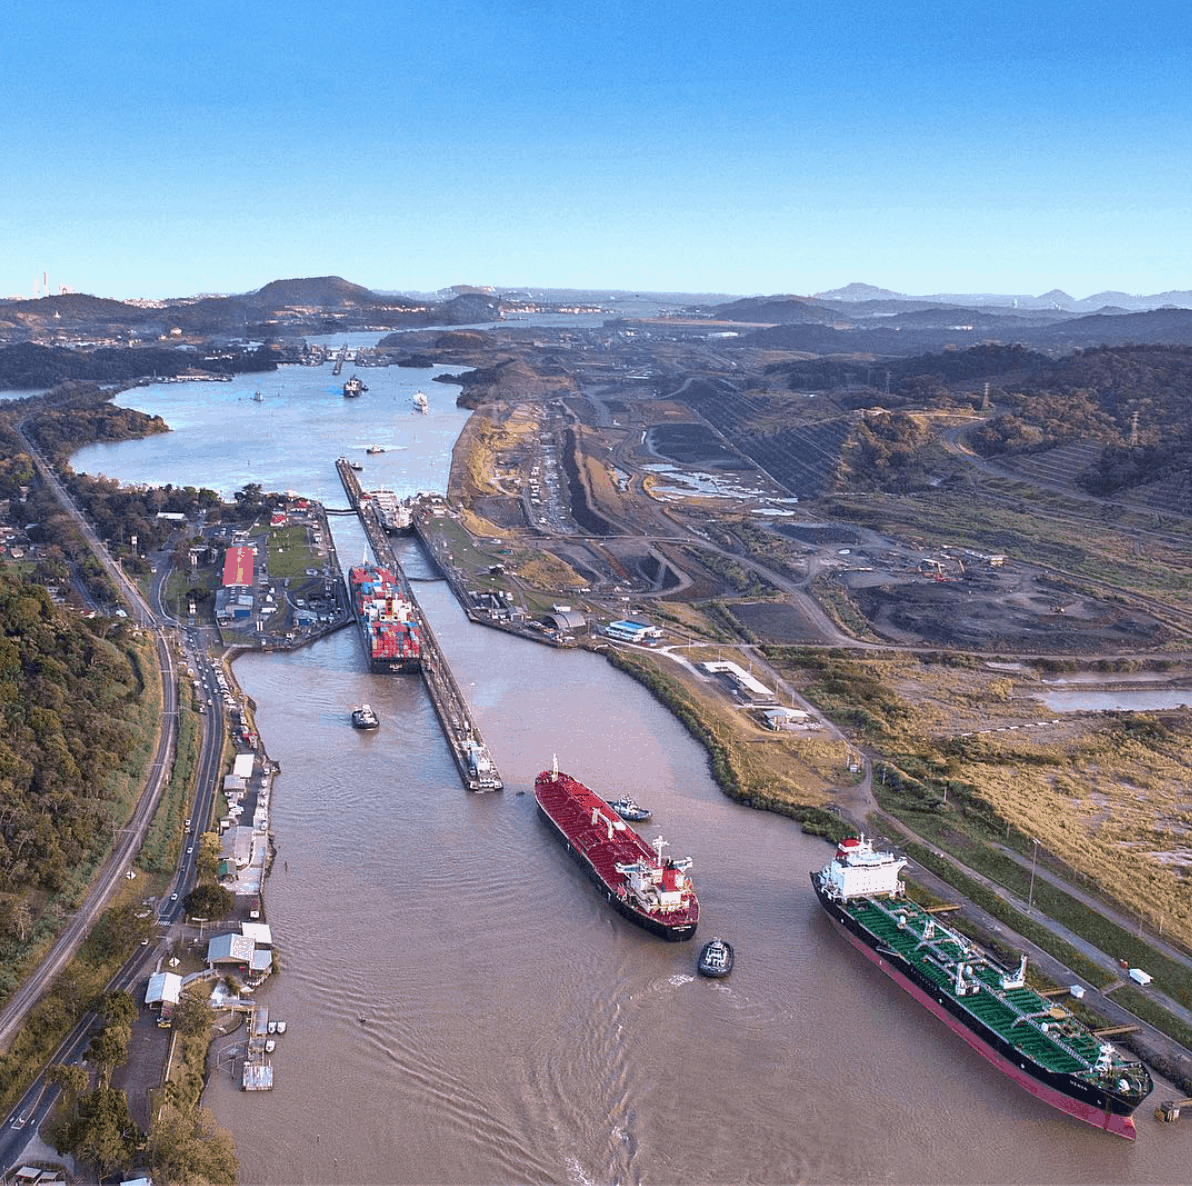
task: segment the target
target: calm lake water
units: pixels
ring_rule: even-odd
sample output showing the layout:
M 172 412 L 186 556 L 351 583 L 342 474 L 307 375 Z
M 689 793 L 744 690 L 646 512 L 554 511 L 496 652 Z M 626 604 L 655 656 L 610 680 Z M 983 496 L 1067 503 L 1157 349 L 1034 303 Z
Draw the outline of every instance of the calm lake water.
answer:
M 1050 692 L 1038 697 L 1048 708 L 1058 712 L 1099 711 L 1135 711 L 1144 712 L 1173 708 L 1192 704 L 1192 689 L 1134 690 L 1075 690 Z
M 787 821 L 733 805 L 710 780 L 704 753 L 653 699 L 594 655 L 554 651 L 469 624 L 443 584 L 420 580 L 415 589 L 470 700 L 507 784 L 501 795 L 464 792 L 420 680 L 369 674 L 355 632 L 347 629 L 296 654 L 241 657 L 235 673 L 255 702 L 264 744 L 281 767 L 272 804 L 278 858 L 265 895 L 283 972 L 262 991 L 271 1013 L 291 1023 L 274 1056 L 275 1091 L 249 1095 L 217 1069 L 205 1099 L 237 1139 L 244 1183 L 996 1183 L 1186 1182 L 1186 1138 L 1139 1111 L 1140 1140 L 1131 1144 L 1066 1120 L 999 1075 L 851 949 L 818 908 L 807 877 L 832 851 Z M 173 385 L 127 392 L 121 401 L 163 415 L 176 431 L 161 438 L 83 449 L 74 466 L 126 480 L 209 485 L 227 494 L 251 480 L 344 504 L 333 464 L 339 453 L 362 456 L 366 486 L 444 490 L 451 446 L 467 416 L 429 372 L 361 370 L 370 393 L 345 402 L 328 369 L 295 368 L 262 379 L 263 404 L 251 403 L 253 383 Z M 720 933 L 737 946 L 737 968 L 724 983 L 694 976 L 698 945 L 659 942 L 613 914 L 535 815 L 531 783 L 557 753 L 561 767 L 610 797 L 631 792 L 655 811 L 645 835 L 664 834 L 674 855 L 691 855 L 702 906 L 701 938 Z M 363 536 L 352 520 L 332 523 L 345 564 L 363 551 Z M 383 724 L 374 734 L 353 731 L 346 713 L 363 700 L 378 708 Z M 432 414 L 415 418 L 409 404 L 419 386 L 431 397 Z M 430 576 L 412 542 L 404 550 L 412 577 Z M 391 450 L 374 461 L 362 452 L 373 441 Z

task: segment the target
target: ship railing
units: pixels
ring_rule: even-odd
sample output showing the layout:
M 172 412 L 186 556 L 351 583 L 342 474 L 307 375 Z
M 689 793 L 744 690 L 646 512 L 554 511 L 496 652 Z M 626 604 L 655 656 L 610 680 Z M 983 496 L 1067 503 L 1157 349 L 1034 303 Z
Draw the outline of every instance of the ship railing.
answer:
M 920 933 L 920 946 L 925 943 L 941 959 L 947 958 L 939 954 L 939 946 L 945 943 L 951 943 L 956 949 L 956 959 L 975 959 L 974 950 L 965 938 L 931 916 L 929 920 L 934 923 L 935 934 L 929 939 Z M 888 906 L 886 901 L 874 898 L 868 901 L 892 921 L 897 922 L 899 914 L 907 915 L 907 904 L 903 902 Z
M 1014 989 L 1006 991 L 974 976 L 968 979 L 1013 1014 L 1015 1019 L 1011 1024 L 1011 1030 L 1021 1022 L 1029 1023 L 1032 1032 L 1050 1045 L 1066 1054 L 1082 1067 L 1091 1068 L 1091 1060 L 1063 1037 L 1049 1029 L 1044 1033 L 1040 1022 L 1050 1019 L 1050 1007 L 1044 1011 L 1030 1010 L 1012 997 L 1010 993 L 1027 993 L 1033 1003 L 1043 1000 L 1031 989 Z M 997 971 L 997 965 L 974 950 L 968 942 L 936 919 L 937 935 L 931 940 L 921 940 L 916 949 L 926 944 L 928 950 L 924 958 L 936 967 L 940 973 L 950 980 L 954 976 L 955 964 L 961 960 L 971 960 Z M 906 905 L 889 906 L 881 900 L 871 899 L 871 903 L 893 922 L 900 911 L 905 913 Z M 959 953 L 955 959 L 940 953 L 939 946 L 943 943 L 952 943 Z M 967 1001 L 963 1001 L 967 1010 L 977 1016 Z
M 1087 1068 L 1091 1065 L 1089 1057 L 1074 1047 L 1065 1037 L 1062 1030 L 1055 1032 L 1066 1023 L 1067 1018 L 1053 1020 L 1050 1010 L 1027 1012 L 995 986 L 982 983 L 982 990 L 1016 1016 L 1010 1027 L 1011 1032 L 1022 1023 L 1030 1027 L 1025 1037 L 1036 1036 L 1049 1045 L 1072 1058 L 1080 1067 Z M 1050 1025 L 1044 1031 L 1043 1022 L 1054 1022 L 1055 1029 Z

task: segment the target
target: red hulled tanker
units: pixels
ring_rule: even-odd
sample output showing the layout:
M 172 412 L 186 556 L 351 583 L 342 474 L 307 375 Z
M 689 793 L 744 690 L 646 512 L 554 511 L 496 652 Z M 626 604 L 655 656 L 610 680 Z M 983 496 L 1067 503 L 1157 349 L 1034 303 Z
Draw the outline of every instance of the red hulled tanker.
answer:
M 671 941 L 690 940 L 696 932 L 700 906 L 688 872 L 691 858 L 674 859 L 661 857 L 666 842 L 660 836 L 650 845 L 609 807 L 608 803 L 576 780 L 558 770 L 556 765 L 536 777 L 535 794 L 540 813 L 616 911 L 653 934 Z
M 350 591 L 361 636 L 372 671 L 380 673 L 415 673 L 420 670 L 422 653 L 421 622 L 413 600 L 389 570 L 378 565 L 366 563 L 352 568 L 349 574 Z

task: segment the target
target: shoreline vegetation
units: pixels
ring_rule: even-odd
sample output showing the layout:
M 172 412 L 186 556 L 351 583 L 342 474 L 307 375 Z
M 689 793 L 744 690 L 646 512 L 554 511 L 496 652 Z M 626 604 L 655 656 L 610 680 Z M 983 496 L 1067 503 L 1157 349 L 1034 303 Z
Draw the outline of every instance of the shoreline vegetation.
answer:
M 0 995 L 9 999 L 82 900 L 109 854 L 112 835 L 125 826 L 142 792 L 160 730 L 160 674 L 153 648 L 120 607 L 119 597 L 72 520 L 39 482 L 14 426 L 17 418 L 32 432 L 104 538 L 127 541 L 113 551 L 130 576 L 147 576 L 147 565 L 126 546 L 131 534 L 145 550 L 162 546 L 171 527 L 158 513 L 219 505 L 213 492 L 136 490 L 71 472 L 67 457 L 85 441 L 129 439 L 167 430 L 160 421 L 110 404 L 116 389 L 71 382 L 42 398 L 16 401 L 0 413 L 0 493 L 43 542 L 37 562 L 6 562 L 0 581 L 0 708 L 5 718 L 2 764 L 7 806 L 0 816 L 3 882 L 0 886 L 0 951 L 4 956 Z M 139 1011 L 130 994 L 107 992 L 121 966 L 154 936 L 154 903 L 169 881 L 184 843 L 184 818 L 195 780 L 201 719 L 188 681 L 180 676 L 177 742 L 170 779 L 132 869 L 75 956 L 45 989 L 0 1057 L 0 1106 L 9 1111 L 42 1070 L 65 1091 L 46 1130 L 62 1151 L 108 1171 L 140 1162 L 146 1147 L 156 1160 L 157 1142 L 168 1126 L 175 1151 L 188 1130 L 199 1140 L 188 1155 L 211 1182 L 235 1182 L 234 1145 L 197 1106 L 203 1082 L 167 1091 L 168 1111 L 153 1110 L 147 1135 L 131 1124 L 126 1095 L 111 1082 L 127 1058 L 127 1018 L 106 1027 L 90 1062 L 98 1078 L 75 1066 L 47 1064 L 73 1027 L 92 1010 Z M 51 602 L 46 589 L 82 591 L 72 613 Z M 122 1132 L 118 1141 L 103 1136 L 110 1121 Z M 36 841 L 37 862 L 28 865 Z

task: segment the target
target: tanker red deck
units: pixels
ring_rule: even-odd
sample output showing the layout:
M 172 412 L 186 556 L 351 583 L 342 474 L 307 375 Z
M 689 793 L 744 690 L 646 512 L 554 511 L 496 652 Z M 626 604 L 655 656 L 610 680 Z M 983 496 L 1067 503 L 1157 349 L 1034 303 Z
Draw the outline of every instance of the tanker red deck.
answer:
M 672 941 L 690 940 L 695 933 L 699 915 L 699 903 L 689 875 L 690 859 L 663 858 L 662 851 L 667 842 L 658 837 L 651 845 L 625 823 L 601 797 L 555 767 L 538 775 L 534 790 L 540 813 L 616 911 L 651 933 Z

